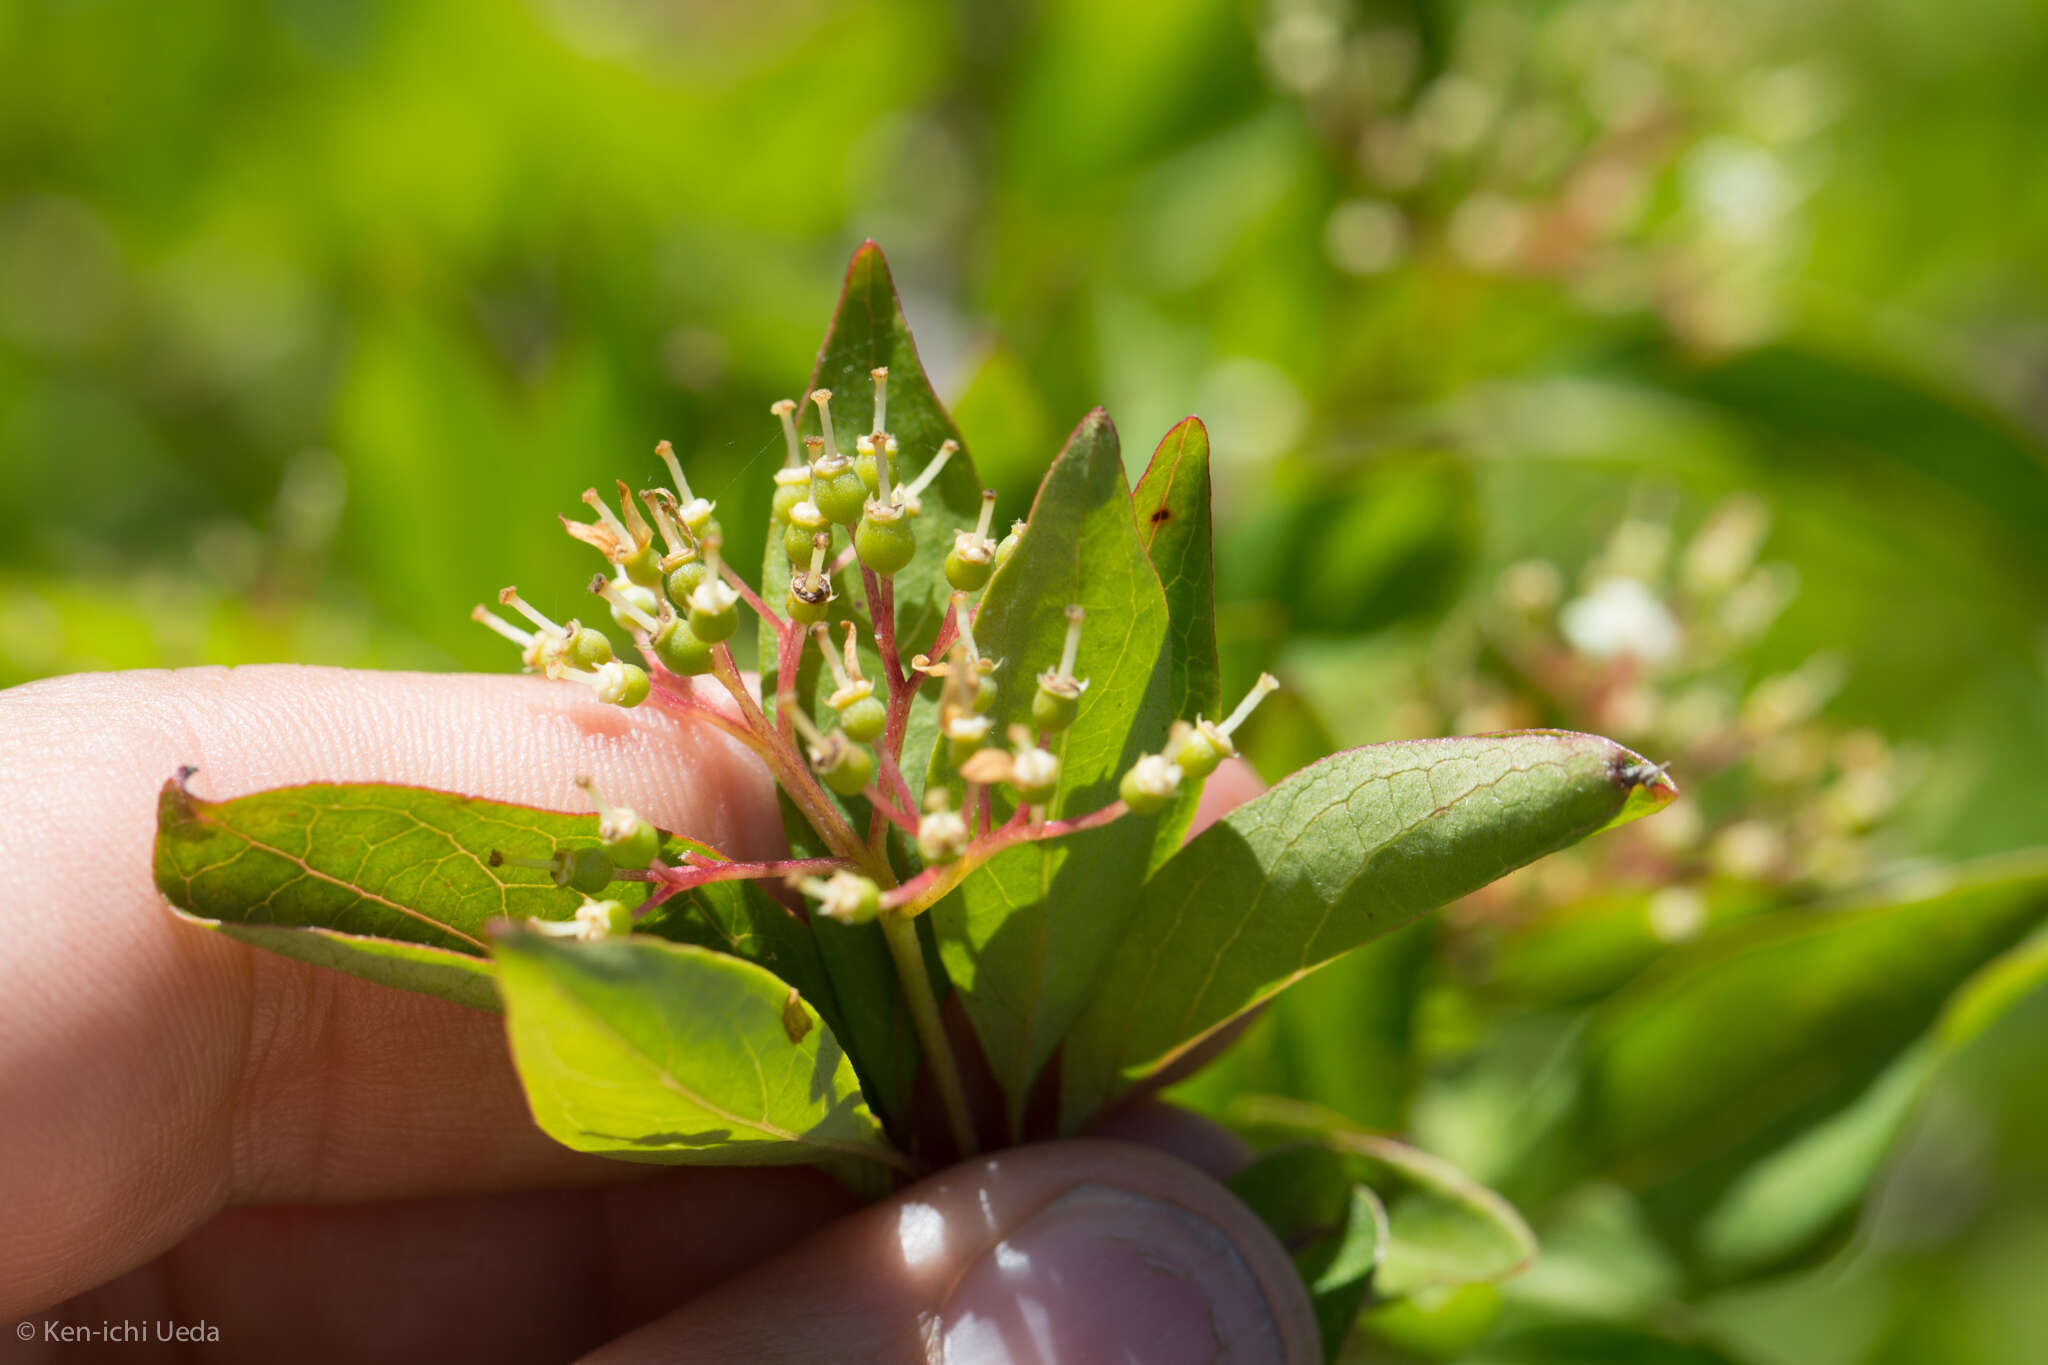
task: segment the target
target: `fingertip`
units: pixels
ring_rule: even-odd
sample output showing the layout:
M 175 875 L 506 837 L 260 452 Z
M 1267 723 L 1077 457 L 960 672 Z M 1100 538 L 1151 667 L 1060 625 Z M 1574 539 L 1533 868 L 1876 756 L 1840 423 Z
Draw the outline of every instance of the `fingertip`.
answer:
M 726 1289 L 616 1343 L 592 1358 L 610 1365 L 641 1361 L 843 1362 L 910 1359 L 996 1365 L 1044 1365 L 1081 1360 L 1115 1360 L 1135 1365 L 1202 1359 L 1249 1365 L 1303 1365 L 1320 1359 L 1319 1337 L 1305 1291 L 1284 1249 L 1250 1211 L 1204 1174 L 1168 1154 L 1121 1142 L 1080 1140 L 1009 1150 L 949 1169 L 837 1225 Z

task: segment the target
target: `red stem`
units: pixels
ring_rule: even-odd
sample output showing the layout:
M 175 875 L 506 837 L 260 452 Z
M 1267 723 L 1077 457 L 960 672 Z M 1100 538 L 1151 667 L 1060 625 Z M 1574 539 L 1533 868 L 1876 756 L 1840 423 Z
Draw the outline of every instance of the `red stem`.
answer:
M 893 580 L 879 577 L 863 564 L 862 569 L 865 592 L 874 624 L 883 664 L 892 695 L 907 682 L 898 653 L 894 615 Z
M 776 630 L 779 639 L 786 639 L 790 633 L 790 625 L 768 607 L 758 595 L 730 565 L 720 561 L 721 575 L 762 618 L 765 622 Z
M 788 877 L 810 874 L 825 874 L 853 867 L 849 860 L 838 858 L 813 858 L 809 859 L 790 859 L 756 862 L 731 862 L 711 861 L 658 869 L 658 878 L 668 894 L 715 882 Z
M 931 906 L 958 885 L 974 869 L 997 854 L 1019 843 L 1066 836 L 1109 823 L 1129 812 L 1125 803 L 1119 799 L 1087 815 L 1038 825 L 1028 825 L 1027 807 L 1021 807 L 1002 828 L 972 841 L 959 860 L 924 871 L 901 886 L 885 893 L 881 901 L 885 909 L 912 916 Z
M 839 855 L 855 862 L 868 862 L 865 846 L 849 827 L 842 814 L 821 789 L 803 758 L 773 730 L 746 688 L 726 644 L 721 642 L 713 650 L 713 673 L 736 702 L 747 725 L 758 736 L 760 754 L 774 772 L 779 783 L 822 839 Z M 894 877 L 884 864 L 867 868 L 881 880 L 894 883 Z

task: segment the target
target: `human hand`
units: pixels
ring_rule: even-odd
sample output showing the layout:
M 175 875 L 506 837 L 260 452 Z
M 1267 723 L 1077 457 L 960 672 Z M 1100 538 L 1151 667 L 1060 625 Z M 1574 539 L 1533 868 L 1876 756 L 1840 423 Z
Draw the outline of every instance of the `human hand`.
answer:
M 0 782 L 17 804 L 0 844 L 0 1231 L 0 1316 L 34 1325 L 26 1359 L 54 1352 L 46 1322 L 210 1325 L 206 1359 L 557 1360 L 595 1349 L 601 1361 L 1310 1361 L 1320 1358 L 1305 1296 L 1281 1247 L 1253 1216 L 1196 1167 L 1222 1171 L 1238 1156 L 1221 1133 L 1154 1105 L 1110 1115 L 1100 1131 L 1137 1140 L 1052 1143 L 969 1161 L 867 1208 L 809 1168 L 648 1170 L 560 1149 L 531 1123 L 495 1017 L 275 957 L 181 923 L 164 911 L 149 870 L 156 787 L 181 763 L 199 764 L 209 789 L 226 794 L 313 780 L 396 781 L 569 810 L 584 804 L 572 780 L 588 771 L 662 827 L 683 829 L 739 857 L 774 857 L 782 841 L 770 779 L 741 748 L 706 726 L 603 706 L 534 679 L 362 673 L 283 667 L 75 676 L 0 692 Z

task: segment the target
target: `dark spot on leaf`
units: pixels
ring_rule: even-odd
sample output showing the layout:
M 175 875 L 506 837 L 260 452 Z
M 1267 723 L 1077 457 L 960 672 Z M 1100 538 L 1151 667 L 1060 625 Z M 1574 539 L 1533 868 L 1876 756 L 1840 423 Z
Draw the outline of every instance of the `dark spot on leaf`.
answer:
M 1172 513 L 1169 508 L 1162 506 L 1152 513 L 1150 519 L 1152 524 L 1157 525 L 1171 519 Z

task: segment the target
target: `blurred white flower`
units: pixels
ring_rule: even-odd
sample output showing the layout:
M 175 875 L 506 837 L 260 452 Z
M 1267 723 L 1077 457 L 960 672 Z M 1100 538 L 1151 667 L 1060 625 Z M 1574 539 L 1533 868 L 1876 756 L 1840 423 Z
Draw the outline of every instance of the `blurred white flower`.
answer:
M 1596 584 L 1589 593 L 1568 603 L 1562 610 L 1559 623 L 1567 640 L 1581 653 L 1598 660 L 1628 655 L 1650 665 L 1670 659 L 1680 647 L 1680 627 L 1661 601 L 1638 579 L 1612 576 Z

